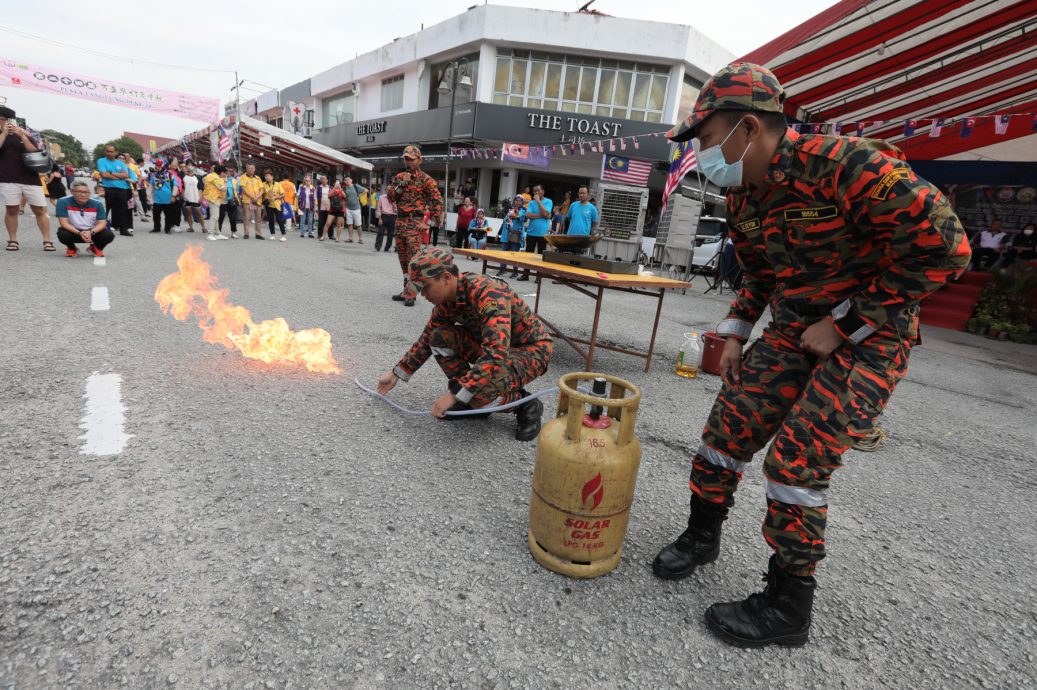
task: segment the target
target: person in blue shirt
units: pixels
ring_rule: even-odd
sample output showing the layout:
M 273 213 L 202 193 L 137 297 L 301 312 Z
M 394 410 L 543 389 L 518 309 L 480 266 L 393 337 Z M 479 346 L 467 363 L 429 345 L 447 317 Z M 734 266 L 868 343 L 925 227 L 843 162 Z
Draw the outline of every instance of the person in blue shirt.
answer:
M 599 219 L 598 208 L 590 200 L 589 188 L 582 185 L 579 189 L 579 201 L 571 205 L 567 215 L 567 235 L 589 235 L 594 233 Z
M 117 154 L 115 146 L 107 143 L 104 148 L 104 157 L 97 161 L 97 170 L 101 179 L 101 183 L 105 190 L 105 201 L 111 211 L 111 227 L 124 236 L 133 236 L 133 217 L 130 207 L 132 196 L 131 181 L 132 173 L 126 163 L 116 158 Z
M 524 209 L 525 197 L 521 195 L 516 195 L 513 200 L 513 206 L 506 216 L 502 224 L 501 235 L 501 251 L 521 251 L 525 233 L 526 210 Z M 503 276 L 507 270 L 503 265 L 496 275 Z M 514 267 L 511 277 L 518 277 L 518 268 Z
M 532 198 L 526 205 L 525 216 L 528 222 L 525 252 L 542 254 L 547 247 L 546 237 L 551 230 L 553 204 L 552 200 L 545 197 L 542 185 L 534 185 Z M 530 273 L 527 268 L 518 280 L 527 282 L 530 278 Z
M 160 217 L 165 216 L 164 230 L 166 234 L 171 234 L 174 223 L 174 215 L 172 207 L 178 183 L 177 177 L 169 171 L 164 161 L 160 159 L 156 161 L 156 168 L 149 176 L 149 183 L 152 187 L 153 205 L 152 217 L 153 221 L 153 228 L 150 233 L 158 233 L 162 231 L 160 227 Z
M 115 239 L 113 232 L 107 228 L 105 205 L 98 199 L 91 197 L 90 189 L 86 182 L 78 181 L 73 183 L 70 195 L 57 200 L 55 214 L 59 223 L 58 240 L 67 247 L 66 256 L 75 257 L 78 253 L 76 243 L 86 243 L 88 249 L 94 256 L 103 257 L 103 248 Z

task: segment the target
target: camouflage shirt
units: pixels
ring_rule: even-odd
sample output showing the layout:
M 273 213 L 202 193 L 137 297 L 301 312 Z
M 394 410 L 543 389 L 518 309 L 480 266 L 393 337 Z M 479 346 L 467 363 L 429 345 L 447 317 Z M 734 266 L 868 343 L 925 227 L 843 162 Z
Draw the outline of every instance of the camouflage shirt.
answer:
M 789 128 L 771 163 L 765 189 L 733 188 L 727 195 L 727 220 L 744 277 L 742 286 L 718 332 L 748 339 L 752 327 L 771 300 L 812 305 L 830 311 L 841 334 L 853 342 L 860 342 L 893 316 L 932 293 L 967 266 L 971 253 L 963 228 L 944 195 L 937 188 L 916 176 L 898 149 L 882 141 L 821 135 L 802 135 Z
M 390 200 L 396 204 L 398 216 L 403 217 L 411 215 L 422 215 L 427 211 L 431 218 L 437 218 L 442 214 L 443 208 L 441 195 L 435 181 L 423 171 L 419 170 L 411 174 L 410 181 L 402 178 L 403 173 L 398 173 L 386 191 Z
M 481 344 L 481 354 L 467 374 L 461 377 L 458 382 L 462 388 L 473 390 L 496 377 L 503 363 L 507 361 L 509 348 L 550 340 L 550 336 L 539 319 L 505 281 L 480 274 L 462 273 L 458 278 L 456 300 L 436 306 L 419 339 L 399 362 L 394 371 L 405 381 L 426 362 L 431 355 L 430 338 L 436 329 L 457 325 L 470 331 Z

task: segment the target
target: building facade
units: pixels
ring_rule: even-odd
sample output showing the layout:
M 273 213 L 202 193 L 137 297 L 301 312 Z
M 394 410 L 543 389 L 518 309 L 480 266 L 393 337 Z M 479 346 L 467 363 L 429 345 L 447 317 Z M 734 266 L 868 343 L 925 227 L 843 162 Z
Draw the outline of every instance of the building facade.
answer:
M 735 57 L 691 27 L 588 13 L 552 11 L 479 4 L 462 14 L 392 42 L 279 91 L 271 91 L 243 104 L 243 112 L 374 163 L 374 182 L 383 182 L 400 167 L 399 154 L 404 144 L 419 143 L 426 157 L 425 169 L 444 183 L 449 146 L 483 151 L 497 149 L 497 157 L 463 158 L 450 155 L 450 193 L 470 177 L 478 190 L 477 204 L 488 208 L 539 181 L 552 199 L 600 178 L 604 152 L 580 151 L 578 144 L 661 133 L 688 112 L 707 76 Z M 554 156 L 546 170 L 502 162 L 498 153 L 503 142 L 544 146 L 570 142 L 576 155 Z M 655 162 L 648 185 L 653 194 L 661 193 L 670 149 L 664 137 L 639 136 L 637 145 L 624 148 L 620 155 Z

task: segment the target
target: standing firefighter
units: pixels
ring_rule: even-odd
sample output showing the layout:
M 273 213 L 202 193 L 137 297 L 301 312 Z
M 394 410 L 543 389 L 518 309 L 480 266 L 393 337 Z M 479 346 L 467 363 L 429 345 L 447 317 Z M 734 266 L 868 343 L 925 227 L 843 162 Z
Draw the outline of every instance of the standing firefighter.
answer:
M 470 415 L 459 417 L 444 417 L 445 411 L 460 411 L 513 402 L 528 395 L 523 387 L 546 372 L 554 344 L 540 321 L 519 296 L 503 281 L 480 274 L 460 273 L 448 251 L 430 247 L 419 252 L 409 265 L 410 290 L 421 293 L 435 308 L 419 339 L 393 369 L 379 379 L 378 393 L 385 395 L 401 380 L 407 381 L 432 355 L 448 378 L 448 392 L 436 399 L 430 414 L 443 419 L 468 419 L 489 415 Z M 540 430 L 543 405 L 538 399 L 532 399 L 514 408 L 517 416 L 516 440 L 525 441 L 535 439 Z
M 691 116 L 667 135 L 676 142 L 692 139 L 700 171 L 715 185 L 728 188 L 726 217 L 744 275 L 742 287 L 717 331 L 727 338 L 720 365 L 724 383 L 710 414 L 690 472 L 691 512 L 687 530 L 657 555 L 652 568 L 660 579 L 681 579 L 718 556 L 721 529 L 738 484 L 755 453 L 773 439 L 763 466 L 768 507 L 762 533 L 772 549 L 764 591 L 739 602 L 713 604 L 705 613 L 707 626 L 724 640 L 740 646 L 801 645 L 808 640 L 817 564 L 824 556 L 829 481 L 848 447 L 867 433 L 905 371 L 911 347 L 918 342 L 918 302 L 965 269 L 971 254 L 963 229 L 941 191 L 915 175 L 899 150 L 881 141 L 797 133 L 784 124 L 782 87 L 769 70 L 745 62 L 722 68 L 703 88 Z M 742 349 L 760 315 L 770 305 L 773 319 L 743 357 Z
M 407 306 L 414 306 L 416 294 L 409 285 L 408 274 L 410 261 L 420 250 L 424 242 L 424 234 L 428 227 L 423 220 L 427 212 L 431 219 L 438 219 L 443 213 L 442 199 L 435 181 L 419 168 L 422 160 L 420 147 L 408 144 L 402 154 L 407 170 L 396 175 L 387 189 L 388 198 L 396 204 L 397 214 L 395 227 L 397 252 L 403 275 L 404 287 L 402 292 L 391 297 L 395 301 L 402 301 Z

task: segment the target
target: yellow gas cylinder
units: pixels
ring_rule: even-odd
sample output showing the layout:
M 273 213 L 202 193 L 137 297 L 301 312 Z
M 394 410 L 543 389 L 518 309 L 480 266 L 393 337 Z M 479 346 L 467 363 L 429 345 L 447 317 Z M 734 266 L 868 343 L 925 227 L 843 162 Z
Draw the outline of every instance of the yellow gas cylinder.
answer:
M 633 432 L 641 393 L 634 385 L 619 378 L 592 373 L 580 372 L 563 375 L 559 381 L 560 394 L 556 418 L 544 425 L 538 441 L 530 504 L 529 548 L 534 558 L 547 569 L 575 578 L 592 578 L 611 572 L 620 561 L 641 455 L 641 445 Z M 576 390 L 579 381 L 594 381 L 596 396 Z M 604 398 L 606 382 L 612 384 L 608 396 Z

